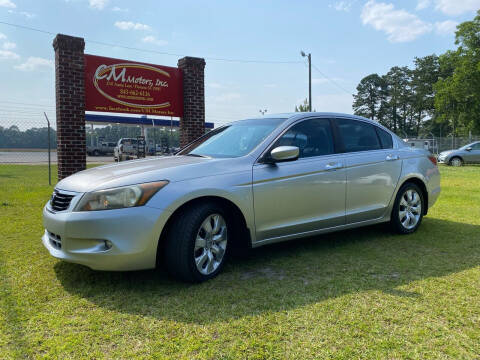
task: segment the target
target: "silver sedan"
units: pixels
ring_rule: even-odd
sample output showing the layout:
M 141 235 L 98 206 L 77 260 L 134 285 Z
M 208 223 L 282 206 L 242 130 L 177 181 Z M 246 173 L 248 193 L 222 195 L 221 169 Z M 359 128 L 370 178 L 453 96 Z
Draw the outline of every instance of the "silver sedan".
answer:
M 479 141 L 464 146 L 458 149 L 445 151 L 440 153 L 438 157 L 438 161 L 445 164 L 455 166 L 461 166 L 465 164 L 480 163 L 480 141 Z
M 402 140 L 378 123 L 356 116 L 328 113 L 295 113 L 273 116 L 268 118 L 241 120 L 211 131 L 187 146 L 174 156 L 123 162 L 82 171 L 59 182 L 43 211 L 45 231 L 42 243 L 54 257 L 100 270 L 132 270 L 153 268 L 163 262 L 171 274 L 182 280 L 197 282 L 212 278 L 220 272 L 229 254 L 251 247 L 335 231 L 386 222 L 399 234 L 414 233 L 440 193 L 440 177 L 435 158 L 428 152 L 406 146 Z

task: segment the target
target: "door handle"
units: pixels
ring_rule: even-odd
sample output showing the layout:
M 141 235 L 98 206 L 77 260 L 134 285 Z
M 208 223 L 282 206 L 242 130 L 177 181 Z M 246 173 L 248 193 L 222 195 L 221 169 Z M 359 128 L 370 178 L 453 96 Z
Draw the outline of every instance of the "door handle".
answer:
M 399 160 L 399 156 L 398 155 L 394 155 L 391 154 L 387 155 L 386 160 L 387 161 L 392 161 Z
M 339 162 L 335 163 L 330 163 L 326 164 L 325 169 L 328 170 L 334 170 L 339 169 L 343 167 L 343 164 Z

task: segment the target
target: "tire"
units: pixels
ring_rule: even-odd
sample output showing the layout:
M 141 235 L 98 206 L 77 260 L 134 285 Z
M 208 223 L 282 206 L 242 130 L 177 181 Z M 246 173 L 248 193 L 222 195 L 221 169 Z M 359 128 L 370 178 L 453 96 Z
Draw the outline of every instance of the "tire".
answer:
M 406 182 L 400 189 L 397 194 L 391 214 L 391 221 L 390 221 L 393 231 L 400 234 L 409 234 L 415 232 L 420 225 L 423 218 L 425 203 L 423 192 L 415 183 Z
M 93 156 L 99 156 L 100 154 L 98 150 L 96 150 L 93 152 Z
M 449 164 L 452 166 L 458 167 L 463 166 L 464 162 L 463 161 L 460 157 L 457 156 L 450 159 Z
M 219 204 L 211 203 L 199 204 L 182 212 L 174 221 L 167 234 L 164 254 L 166 267 L 169 273 L 177 279 L 189 282 L 203 282 L 216 276 L 222 269 L 228 254 L 228 228 L 232 229 L 229 214 Z M 215 223 L 219 224 L 216 229 Z M 213 230 L 208 233 L 208 229 Z

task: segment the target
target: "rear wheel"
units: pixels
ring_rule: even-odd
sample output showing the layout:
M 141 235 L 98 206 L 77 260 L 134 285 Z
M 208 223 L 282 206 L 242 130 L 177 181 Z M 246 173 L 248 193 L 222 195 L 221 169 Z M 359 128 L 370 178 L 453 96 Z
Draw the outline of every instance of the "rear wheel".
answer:
M 229 218 L 227 212 L 220 206 L 214 203 L 206 203 L 194 207 L 185 211 L 179 215 L 168 232 L 165 250 L 165 261 L 168 271 L 175 277 L 182 280 L 192 282 L 201 282 L 213 278 L 220 272 L 224 265 L 227 253 Z
M 94 150 L 93 155 L 94 156 L 99 156 L 100 154 L 98 150 Z
M 453 166 L 458 167 L 463 165 L 463 160 L 459 157 L 455 157 L 450 160 L 450 165 Z
M 400 189 L 398 193 L 392 210 L 391 219 L 391 224 L 394 231 L 401 234 L 407 234 L 415 232 L 420 225 L 423 217 L 424 207 L 424 198 L 422 190 L 414 183 L 405 183 Z

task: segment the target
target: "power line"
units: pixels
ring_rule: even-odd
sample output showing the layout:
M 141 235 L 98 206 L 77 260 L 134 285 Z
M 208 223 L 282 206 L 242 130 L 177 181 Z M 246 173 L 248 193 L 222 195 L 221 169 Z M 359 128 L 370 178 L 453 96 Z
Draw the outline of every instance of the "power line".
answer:
M 12 101 L 0 100 L 0 104 L 4 103 L 6 104 L 21 105 L 35 107 L 46 108 L 55 108 L 55 105 L 39 104 L 29 103 Z
M 105 42 L 95 40 L 86 38 L 84 40 L 87 42 L 105 46 L 120 48 L 142 52 L 158 54 L 170 56 L 181 57 L 188 56 L 183 54 L 174 53 L 140 48 L 128 46 Z M 241 59 L 235 59 L 212 57 L 204 57 L 204 59 L 211 61 L 235 62 L 238 63 L 252 63 L 275 64 L 297 64 L 302 62 L 300 61 L 276 60 Z M 37 32 L 50 35 L 55 36 L 56 34 L 52 32 L 44 30 L 23 25 L 16 24 L 0 21 L 0 24 L 6 25 L 25 30 Z
M 313 64 L 312 63 L 312 67 L 319 73 L 327 80 L 338 87 L 339 88 L 345 92 L 350 95 L 352 95 L 352 92 L 351 92 L 342 86 L 337 82 L 334 80 L 330 78 L 326 75 Z

